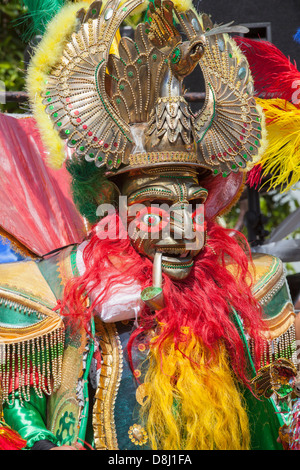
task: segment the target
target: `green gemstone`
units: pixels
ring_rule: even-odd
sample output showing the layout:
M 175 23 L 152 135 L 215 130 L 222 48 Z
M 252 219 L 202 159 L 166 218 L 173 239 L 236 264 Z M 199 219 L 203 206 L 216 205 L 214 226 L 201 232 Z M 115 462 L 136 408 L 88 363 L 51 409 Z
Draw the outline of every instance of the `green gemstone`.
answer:
M 81 146 L 79 147 L 80 151 L 84 151 L 85 147 L 83 146 Z
M 171 55 L 171 62 L 175 64 L 180 60 L 181 52 L 179 48 L 177 46 L 173 51 Z
M 108 163 L 108 165 L 112 165 L 112 160 L 109 160 Z
M 47 99 L 48 102 L 51 102 L 52 100 L 51 96 L 50 98 Z
M 58 122 L 57 125 L 58 126 L 60 127 L 62 124 L 62 122 Z
M 145 33 L 147 34 L 151 31 L 149 29 L 145 29 Z
M 70 130 L 66 129 L 65 132 L 65 134 L 69 135 L 70 134 Z
M 254 149 L 252 146 L 248 149 L 251 151 L 255 150 Z
M 141 58 L 140 60 L 139 58 L 137 61 L 138 64 L 141 64 L 142 62 Z
M 95 156 L 94 153 L 90 153 L 89 156 L 89 157 L 93 158 Z
M 214 174 L 218 174 L 218 170 L 216 168 L 214 171 Z
M 155 62 L 157 59 L 157 55 L 155 54 L 154 53 L 152 57 Z
M 255 143 L 255 145 L 259 145 L 259 141 L 256 140 Z
M 233 169 L 233 170 L 237 168 L 237 167 L 234 163 L 231 168 Z
M 119 159 L 121 158 L 117 159 L 117 164 L 120 164 L 121 163 L 121 159 Z
M 222 175 L 225 179 L 228 175 L 227 172 L 223 172 L 225 173 L 222 173 Z
M 55 116 L 55 119 L 58 115 L 58 113 L 56 111 L 53 115 L 54 118 Z
M 243 165 L 243 163 L 242 162 L 238 162 L 238 165 L 242 167 Z
M 121 84 L 119 87 L 119 88 L 122 92 L 124 89 L 124 85 Z
M 50 95 L 50 91 L 48 91 L 47 90 L 46 95 Z
M 117 98 L 116 101 L 117 104 L 120 104 L 121 103 L 121 99 L 119 98 Z
M 229 56 L 231 59 L 233 57 L 231 53 L 230 52 Z
M 70 141 L 72 142 L 71 143 L 74 145 L 75 145 L 77 141 L 74 139 Z
M 248 159 L 248 155 L 246 154 L 244 154 L 243 157 L 246 161 Z
M 128 77 L 132 78 L 134 74 L 132 73 L 134 72 L 130 71 L 128 73 Z
M 100 161 L 101 163 L 103 159 L 100 155 L 98 158 L 99 163 Z
M 260 140 L 261 138 L 261 134 L 257 134 L 257 136 Z
M 95 9 L 94 10 L 93 8 L 92 13 L 94 16 L 97 12 L 97 10 Z
M 52 106 L 51 104 L 49 107 L 50 110 L 53 110 L 54 108 L 53 104 Z

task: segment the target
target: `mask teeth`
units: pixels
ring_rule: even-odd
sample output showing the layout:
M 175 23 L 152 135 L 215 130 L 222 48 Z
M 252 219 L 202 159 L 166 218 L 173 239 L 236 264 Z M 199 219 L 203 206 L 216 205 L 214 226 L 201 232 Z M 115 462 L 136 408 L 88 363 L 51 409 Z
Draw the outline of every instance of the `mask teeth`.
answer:
M 153 286 L 161 288 L 162 284 L 162 253 L 160 252 L 156 252 L 154 257 L 153 268 Z

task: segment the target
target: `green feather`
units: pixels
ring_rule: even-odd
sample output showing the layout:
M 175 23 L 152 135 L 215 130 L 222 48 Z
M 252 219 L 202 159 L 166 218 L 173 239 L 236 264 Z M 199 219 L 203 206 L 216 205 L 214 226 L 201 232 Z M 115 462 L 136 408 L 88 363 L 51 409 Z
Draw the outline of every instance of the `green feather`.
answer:
M 82 216 L 83 216 L 92 224 L 99 222 L 99 217 L 96 213 L 99 205 L 107 203 L 117 205 L 117 200 L 115 190 L 113 185 L 105 176 L 105 170 L 102 168 L 97 168 L 93 163 L 73 158 L 72 160 L 66 162 L 66 167 L 71 175 L 72 180 L 71 185 L 72 194 L 74 202 Z
M 27 12 L 23 16 L 18 22 L 19 24 L 24 23 L 26 29 L 24 33 L 24 40 L 30 40 L 33 36 L 38 35 L 43 35 L 48 24 L 51 20 L 60 10 L 66 2 L 66 0 L 21 0 L 21 4 L 25 5 Z

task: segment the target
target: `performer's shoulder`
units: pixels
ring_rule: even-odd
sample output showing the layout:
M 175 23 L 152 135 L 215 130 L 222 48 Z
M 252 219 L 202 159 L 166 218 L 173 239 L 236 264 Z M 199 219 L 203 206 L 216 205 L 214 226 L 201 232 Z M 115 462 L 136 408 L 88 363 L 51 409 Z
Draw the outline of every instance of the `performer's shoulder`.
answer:
M 272 332 L 272 337 L 278 337 L 294 323 L 295 319 L 294 307 L 291 298 L 283 263 L 279 258 L 268 254 L 260 253 L 254 253 L 248 263 L 249 271 L 249 284 L 251 281 L 253 295 L 260 304 L 263 310 L 264 319 Z M 234 271 L 239 267 L 232 265 L 228 265 L 227 268 L 233 275 L 238 275 L 238 271 Z
M 1 303 L 1 298 L 10 298 L 12 302 L 18 303 L 20 300 L 35 303 L 37 307 L 41 305 L 52 310 L 57 305 L 57 300 L 61 298 L 63 292 L 64 286 L 68 279 L 72 277 L 73 271 L 72 272 L 71 253 L 77 248 L 72 246 L 63 249 L 49 256 L 42 259 L 32 260 L 30 259 L 16 262 L 0 264 L 0 305 Z

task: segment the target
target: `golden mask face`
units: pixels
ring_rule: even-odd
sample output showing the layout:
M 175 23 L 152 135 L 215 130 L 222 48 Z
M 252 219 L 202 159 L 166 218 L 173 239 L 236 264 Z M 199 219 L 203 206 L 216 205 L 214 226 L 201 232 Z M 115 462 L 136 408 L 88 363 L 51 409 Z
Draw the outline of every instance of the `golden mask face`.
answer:
M 207 191 L 199 185 L 197 171 L 186 167 L 155 168 L 131 173 L 124 183 L 121 191 L 122 195 L 127 197 L 128 221 L 128 232 L 133 245 L 138 252 L 153 260 L 156 252 L 162 252 L 162 269 L 171 279 L 183 279 L 188 276 L 192 268 L 195 257 L 203 247 L 205 243 L 204 216 L 204 209 L 203 205 L 207 197 Z

